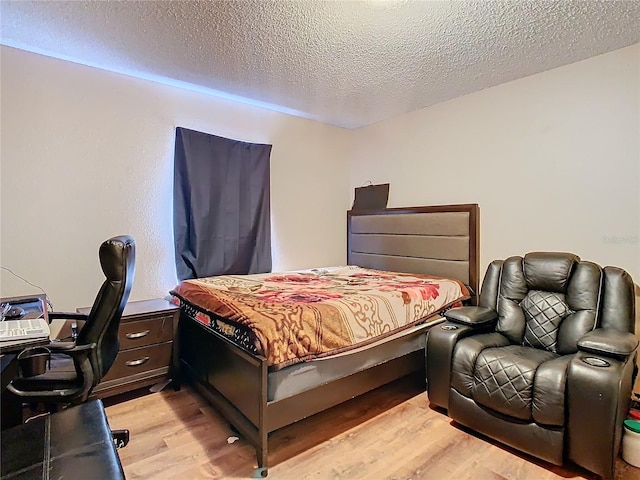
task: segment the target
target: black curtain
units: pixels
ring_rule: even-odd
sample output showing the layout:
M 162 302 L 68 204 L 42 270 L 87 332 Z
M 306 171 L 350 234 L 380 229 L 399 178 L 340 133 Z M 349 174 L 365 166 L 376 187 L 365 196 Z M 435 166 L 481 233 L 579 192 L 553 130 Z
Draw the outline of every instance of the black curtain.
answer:
M 176 131 L 174 177 L 174 228 L 176 269 L 179 280 L 217 275 L 232 274 L 262 273 L 271 271 L 270 204 L 270 159 L 271 145 L 246 143 L 178 127 Z

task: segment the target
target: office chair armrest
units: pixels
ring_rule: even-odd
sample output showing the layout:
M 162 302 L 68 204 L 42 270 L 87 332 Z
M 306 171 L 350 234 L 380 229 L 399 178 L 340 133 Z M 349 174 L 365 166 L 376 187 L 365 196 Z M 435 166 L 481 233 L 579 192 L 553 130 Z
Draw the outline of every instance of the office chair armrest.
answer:
M 23 390 L 19 388 L 14 384 L 18 378 L 5 387 L 10 392 L 19 397 L 28 398 L 37 398 L 41 401 L 58 401 L 63 397 L 73 397 L 89 391 L 93 376 L 88 358 L 91 351 L 97 347 L 95 343 L 80 345 L 76 345 L 70 342 L 58 342 L 49 344 L 45 347 L 52 353 L 67 355 L 74 358 L 74 362 L 81 367 L 83 381 L 82 385 L 56 390 L 35 390 L 31 389 Z
M 77 320 L 88 321 L 88 314 L 77 313 L 67 312 L 50 312 L 47 314 L 50 321 L 56 319 L 62 319 Z
M 74 353 L 78 353 L 90 351 L 96 348 L 96 343 L 77 345 L 72 342 L 52 342 L 45 347 L 50 350 L 51 353 L 56 353 L 65 354 L 73 356 Z
M 87 314 L 66 312 L 52 312 L 47 315 L 51 326 L 52 337 L 57 341 L 75 341 L 78 337 L 79 331 L 87 322 L 89 318 Z

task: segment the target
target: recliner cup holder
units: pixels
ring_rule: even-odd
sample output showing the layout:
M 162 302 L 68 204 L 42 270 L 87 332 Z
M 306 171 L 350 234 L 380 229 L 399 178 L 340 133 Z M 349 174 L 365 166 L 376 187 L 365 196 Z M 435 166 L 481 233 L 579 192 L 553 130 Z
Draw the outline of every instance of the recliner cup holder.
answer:
M 47 368 L 47 362 L 50 362 L 51 351 L 47 348 L 42 346 L 36 346 L 21 351 L 17 358 L 20 371 L 23 377 L 32 377 L 45 373 Z
M 443 330 L 450 331 L 457 330 L 459 327 L 455 325 L 449 324 L 444 324 L 446 325 L 442 325 L 441 327 Z
M 588 364 L 589 365 L 597 367 L 609 367 L 611 364 L 605 360 L 602 359 L 597 357 L 583 357 L 582 360 L 583 362 Z

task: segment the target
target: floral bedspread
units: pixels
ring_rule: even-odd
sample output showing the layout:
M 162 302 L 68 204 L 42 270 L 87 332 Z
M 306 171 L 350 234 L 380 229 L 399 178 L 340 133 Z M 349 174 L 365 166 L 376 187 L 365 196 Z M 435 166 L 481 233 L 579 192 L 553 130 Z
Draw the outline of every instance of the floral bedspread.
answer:
M 193 279 L 180 282 L 171 293 L 180 300 L 180 304 L 223 317 L 230 326 L 248 327 L 255 336 L 258 353 L 266 357 L 269 365 L 277 369 L 296 363 L 362 346 L 409 327 L 438 312 L 469 297 L 469 293 L 462 283 L 456 280 L 420 275 L 381 271 L 352 266 L 291 272 L 245 275 L 232 275 Z M 196 315 L 196 319 L 209 327 L 210 317 Z

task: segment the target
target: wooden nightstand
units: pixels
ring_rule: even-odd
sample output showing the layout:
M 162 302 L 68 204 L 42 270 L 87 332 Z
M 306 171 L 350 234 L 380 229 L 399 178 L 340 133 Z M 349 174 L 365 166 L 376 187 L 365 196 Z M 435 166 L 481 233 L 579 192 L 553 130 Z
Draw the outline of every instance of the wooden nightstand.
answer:
M 179 308 L 163 299 L 128 302 L 122 316 L 119 328 L 119 337 L 120 345 L 119 352 L 111 368 L 92 392 L 91 398 L 104 398 L 174 378 L 178 365 L 176 344 Z M 89 314 L 90 307 L 76 309 L 78 313 Z

